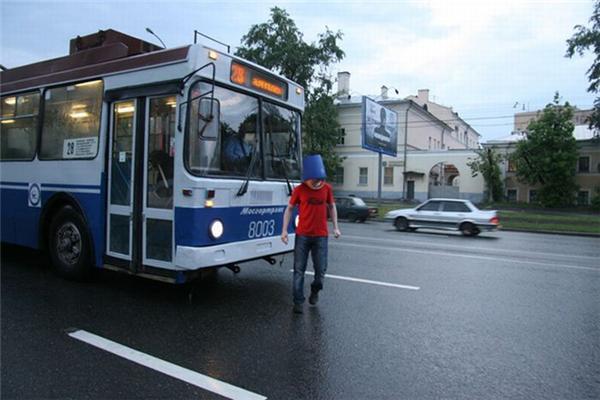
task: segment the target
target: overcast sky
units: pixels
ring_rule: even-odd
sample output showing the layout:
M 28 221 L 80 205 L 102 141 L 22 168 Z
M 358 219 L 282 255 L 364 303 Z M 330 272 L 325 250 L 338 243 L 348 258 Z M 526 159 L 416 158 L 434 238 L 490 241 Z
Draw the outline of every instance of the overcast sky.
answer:
M 555 91 L 559 91 L 563 99 L 583 109 L 592 107 L 594 97 L 586 92 L 588 82 L 585 74 L 592 62 L 592 56 L 565 58 L 566 40 L 572 35 L 576 24 L 588 26 L 593 7 L 592 0 L 546 1 L 519 0 L 499 1 L 355 1 L 351 0 L 322 2 L 294 1 L 265 2 L 259 1 L 119 1 L 28 1 L 0 0 L 0 63 L 8 68 L 68 54 L 69 38 L 111 28 L 159 44 L 144 28 L 149 27 L 170 47 L 192 43 L 194 28 L 235 47 L 251 25 L 268 21 L 270 8 L 276 5 L 287 10 L 308 41 L 314 41 L 326 26 L 345 35 L 341 45 L 347 56 L 334 70 L 351 72 L 350 87 L 353 95 L 378 95 L 382 85 L 397 89 L 401 98 L 416 93 L 418 89 L 429 89 L 431 100 L 452 107 L 483 136 L 483 141 L 508 135 L 512 131 L 514 111 L 539 109 L 552 100 Z

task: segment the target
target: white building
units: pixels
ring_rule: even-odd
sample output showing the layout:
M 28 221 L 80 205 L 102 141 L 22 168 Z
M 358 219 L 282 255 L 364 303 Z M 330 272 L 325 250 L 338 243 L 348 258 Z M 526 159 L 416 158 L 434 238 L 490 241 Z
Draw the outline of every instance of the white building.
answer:
M 451 132 L 445 136 L 441 149 L 462 149 L 479 148 L 481 135 L 476 131 L 455 112 L 452 107 L 447 107 L 429 100 L 429 89 L 421 89 L 416 96 L 408 96 L 407 99 L 415 102 L 427 110 L 439 119 L 451 127 Z
M 400 198 L 423 200 L 432 197 L 451 197 L 466 198 L 478 202 L 483 198 L 483 181 L 480 176 L 472 179 L 470 169 L 466 164 L 476 153 L 468 148 L 479 148 L 479 134 L 465 123 L 460 125 L 459 132 L 467 132 L 464 142 L 459 141 L 455 128 L 434 115 L 429 108 L 441 113 L 447 108 L 420 98 L 421 105 L 411 99 L 389 99 L 387 87 L 383 86 L 380 95 L 375 98 L 379 104 L 398 113 L 397 123 L 398 141 L 396 157 L 383 155 L 381 197 L 395 200 Z M 362 96 L 350 96 L 349 83 L 350 73 L 343 72 L 338 75 L 338 119 L 342 129 L 340 141 L 335 151 L 344 158 L 342 167 L 334 174 L 332 181 L 334 189 L 338 194 L 354 194 L 361 197 L 374 198 L 378 196 L 379 161 L 377 153 L 362 148 Z M 451 122 L 458 124 L 454 113 Z

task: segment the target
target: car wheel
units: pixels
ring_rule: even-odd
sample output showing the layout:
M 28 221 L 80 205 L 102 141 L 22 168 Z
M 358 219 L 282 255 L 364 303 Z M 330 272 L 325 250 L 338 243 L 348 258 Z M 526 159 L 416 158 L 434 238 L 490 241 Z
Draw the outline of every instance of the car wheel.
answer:
M 366 218 L 360 218 L 359 221 L 360 223 L 364 223 L 366 220 Z
M 469 222 L 465 222 L 460 226 L 460 230 L 464 236 L 474 236 L 478 234 L 479 232 L 475 225 Z
M 355 213 L 352 213 L 348 214 L 348 220 L 351 222 L 356 222 L 357 220 L 357 215 Z
M 48 244 L 51 261 L 58 274 L 68 279 L 81 280 L 88 278 L 91 272 L 91 264 L 92 256 L 91 241 L 86 224 L 81 215 L 70 206 L 61 209 L 52 220 L 49 232 Z
M 409 224 L 407 219 L 403 217 L 399 217 L 394 221 L 394 225 L 397 230 L 400 231 L 405 231 L 409 230 Z

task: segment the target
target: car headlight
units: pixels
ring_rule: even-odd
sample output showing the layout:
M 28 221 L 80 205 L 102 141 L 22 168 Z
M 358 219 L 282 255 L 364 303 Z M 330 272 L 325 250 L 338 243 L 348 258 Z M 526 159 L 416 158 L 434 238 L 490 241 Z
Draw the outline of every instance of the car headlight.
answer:
M 210 236 L 214 239 L 218 239 L 223 235 L 224 231 L 224 227 L 223 222 L 217 219 L 213 221 L 212 221 L 209 227 L 209 232 Z
M 295 226 L 295 228 L 297 228 L 299 224 L 299 216 L 298 214 L 295 218 L 294 222 Z

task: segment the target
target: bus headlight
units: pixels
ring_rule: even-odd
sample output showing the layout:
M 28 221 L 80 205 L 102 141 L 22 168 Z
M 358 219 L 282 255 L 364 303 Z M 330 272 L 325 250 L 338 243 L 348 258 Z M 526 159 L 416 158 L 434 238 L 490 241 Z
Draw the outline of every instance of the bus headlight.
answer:
M 223 224 L 220 220 L 216 219 L 217 220 L 212 221 L 209 227 L 209 232 L 210 236 L 214 239 L 218 239 L 222 236 L 224 232 L 224 228 Z
M 298 214 L 295 218 L 294 222 L 295 226 L 295 228 L 297 228 L 299 224 L 299 216 Z

